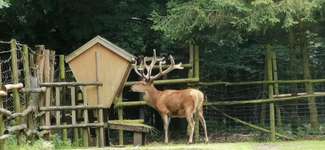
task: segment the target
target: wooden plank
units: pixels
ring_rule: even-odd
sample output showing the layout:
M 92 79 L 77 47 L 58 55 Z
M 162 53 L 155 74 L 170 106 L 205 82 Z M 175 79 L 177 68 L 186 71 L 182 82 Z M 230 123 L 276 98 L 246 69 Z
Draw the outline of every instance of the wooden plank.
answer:
M 16 84 L 19 82 L 18 67 L 17 53 L 16 40 L 14 39 L 12 39 L 10 43 L 11 49 L 11 67 L 13 83 Z M 15 112 L 21 112 L 21 107 L 19 93 L 17 88 L 13 89 L 13 96 L 15 108 Z M 16 120 L 16 125 L 20 125 L 22 122 L 22 121 L 21 117 L 17 117 Z M 22 141 L 20 134 L 17 134 L 17 144 L 20 144 Z
M 55 103 L 57 107 L 60 107 L 60 87 L 55 87 Z M 56 125 L 60 125 L 61 123 L 61 112 L 60 111 L 56 111 Z
M 80 123 L 75 125 L 69 124 L 65 124 L 67 123 L 63 124 L 62 124 L 58 126 L 56 125 L 44 126 L 40 126 L 40 129 L 46 130 L 61 129 L 76 128 L 82 128 L 97 127 L 104 127 L 105 125 L 104 123 L 100 124 L 101 123 Z M 83 143 L 85 144 L 88 144 L 88 142 L 86 141 L 82 141 L 87 143 Z M 86 136 L 88 134 L 88 130 L 87 132 Z
M 142 132 L 146 133 L 150 132 L 150 129 L 140 126 L 136 126 L 121 124 L 117 124 L 109 123 L 108 126 L 110 129 L 121 130 L 129 131 L 138 132 Z

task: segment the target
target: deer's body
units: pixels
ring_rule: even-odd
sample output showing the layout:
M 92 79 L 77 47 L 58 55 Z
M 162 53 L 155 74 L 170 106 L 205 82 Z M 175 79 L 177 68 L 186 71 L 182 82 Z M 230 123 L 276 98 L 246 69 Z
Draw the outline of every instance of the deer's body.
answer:
M 168 143 L 168 128 L 170 121 L 170 117 L 186 118 L 188 124 L 189 134 L 189 138 L 188 143 L 193 143 L 194 125 L 195 127 L 194 115 L 197 114 L 202 125 L 205 133 L 205 142 L 208 142 L 207 130 L 205 120 L 203 115 L 203 111 L 204 95 L 201 91 L 195 89 L 173 90 L 167 90 L 161 91 L 156 89 L 153 84 L 154 80 L 170 72 L 175 69 L 183 69 L 182 62 L 176 65 L 172 56 L 169 56 L 170 64 L 165 71 L 162 66 L 166 64 L 165 58 L 157 58 L 155 50 L 153 58 L 145 57 L 139 61 L 141 61 L 140 66 L 137 65 L 137 60 L 134 60 L 134 65 L 133 63 L 134 70 L 138 75 L 142 77 L 142 81 L 136 83 L 131 87 L 131 91 L 144 93 L 144 98 L 150 106 L 157 110 L 160 114 L 162 118 L 164 123 L 165 137 L 165 143 Z M 153 76 L 151 74 L 153 68 L 158 61 L 159 63 L 159 73 Z M 147 64 L 148 61 L 151 61 L 150 65 Z
M 174 117 L 181 118 L 186 118 L 188 125 L 189 130 L 190 128 L 189 139 L 189 143 L 193 143 L 194 125 L 195 127 L 194 114 L 198 114 L 199 118 L 204 130 L 205 134 L 205 142 L 208 142 L 207 132 L 205 120 L 203 114 L 204 94 L 200 91 L 196 89 L 172 90 L 167 90 L 161 91 L 156 89 L 152 83 L 147 83 L 143 81 L 139 81 L 139 82 L 132 86 L 131 90 L 135 92 L 140 92 L 144 93 L 144 99 L 148 104 L 159 112 L 162 118 L 164 123 L 165 137 L 165 143 L 168 143 L 168 127 L 170 122 L 170 118 Z

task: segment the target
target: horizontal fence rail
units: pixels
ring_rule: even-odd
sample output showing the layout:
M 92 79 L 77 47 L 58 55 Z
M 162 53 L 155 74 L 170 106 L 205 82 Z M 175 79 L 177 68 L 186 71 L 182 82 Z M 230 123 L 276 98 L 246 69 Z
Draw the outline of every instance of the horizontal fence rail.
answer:
M 101 86 L 104 84 L 100 82 L 48 82 L 46 83 L 40 83 L 40 86 L 45 87 L 52 87 L 67 86 Z
M 282 84 L 288 84 L 305 83 L 324 83 L 325 81 L 325 79 L 312 79 L 308 80 L 285 80 L 267 81 L 256 81 L 238 82 L 224 82 L 220 81 L 212 82 L 199 82 L 199 85 L 207 86 L 222 85 L 228 86 L 237 85 L 246 85 L 263 84 L 277 84 L 275 83 Z

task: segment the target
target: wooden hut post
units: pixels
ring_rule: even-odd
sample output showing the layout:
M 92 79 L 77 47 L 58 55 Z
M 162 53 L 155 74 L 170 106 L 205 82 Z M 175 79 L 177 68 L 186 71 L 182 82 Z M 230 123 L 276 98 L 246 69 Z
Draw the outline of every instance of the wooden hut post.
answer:
M 200 78 L 199 73 L 200 73 L 199 68 L 200 67 L 199 64 L 199 46 L 197 45 L 195 46 L 194 47 L 194 75 L 196 79 L 199 79 Z M 194 138 L 195 142 L 198 142 L 199 140 L 199 124 L 200 124 L 199 122 L 198 111 L 195 116 L 195 122 L 196 122 L 195 127 L 195 131 L 194 131 L 195 133 L 194 136 L 195 134 Z
M 276 140 L 275 133 L 275 117 L 274 102 L 271 102 L 269 105 L 270 113 L 269 111 L 270 121 L 271 139 L 272 143 L 273 142 Z M 267 68 L 268 72 L 267 73 L 268 81 L 272 81 L 273 80 L 272 61 L 272 52 L 271 45 L 267 45 Z M 268 84 L 268 97 L 269 99 L 273 99 L 273 92 L 274 94 L 273 84 Z
M 12 75 L 13 83 L 16 84 L 19 82 L 18 68 L 17 55 L 17 48 L 16 41 L 17 40 L 13 39 L 11 41 L 11 55 Z M 21 112 L 21 107 L 19 94 L 18 89 L 13 89 L 13 96 L 15 108 L 15 112 Z M 20 144 L 22 141 L 20 134 L 17 134 L 17 144 Z M 17 117 L 16 120 L 16 124 L 19 125 L 23 122 L 21 122 L 21 117 Z
M 99 142 L 97 143 L 99 143 L 99 147 L 104 147 L 105 142 L 104 135 L 104 127 L 102 126 L 100 127 L 99 128 L 99 135 L 97 135 L 98 137 Z M 100 61 L 101 61 L 100 55 L 97 51 L 95 54 L 96 54 L 96 59 L 95 57 L 96 63 L 96 81 L 98 82 L 100 81 L 99 76 Z M 98 122 L 102 124 L 104 123 L 103 110 L 101 107 L 99 110 L 98 108 Z M 101 91 L 98 89 L 102 87 L 96 86 L 97 90 L 97 105 L 101 105 L 100 94 L 99 92 Z
M 2 136 L 5 129 L 5 126 L 2 113 L 0 113 L 0 136 Z M 5 140 L 0 140 L 0 150 L 5 150 Z M 1 66 L 2 68 L 2 63 L 0 63 L 0 88 L 2 85 L 2 70 Z M 0 96 L 0 109 L 4 108 L 3 107 L 3 97 Z

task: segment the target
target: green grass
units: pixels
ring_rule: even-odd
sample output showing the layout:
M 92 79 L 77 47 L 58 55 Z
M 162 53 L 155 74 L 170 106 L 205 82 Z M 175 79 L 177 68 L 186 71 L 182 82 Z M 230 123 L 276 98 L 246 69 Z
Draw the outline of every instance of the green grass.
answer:
M 252 142 L 232 143 L 221 143 L 199 144 L 194 144 L 190 145 L 186 144 L 159 144 L 161 143 L 152 144 L 145 146 L 127 146 L 123 148 L 112 147 L 110 148 L 89 148 L 79 149 L 82 150 L 88 149 L 91 150 L 111 150 L 109 149 L 126 150 L 132 149 L 135 150 L 158 150 L 162 149 L 167 150 L 199 150 L 201 149 L 206 150 L 204 149 L 211 150 L 325 150 L 325 141 L 295 141 L 291 142 L 285 142 L 263 143 Z

